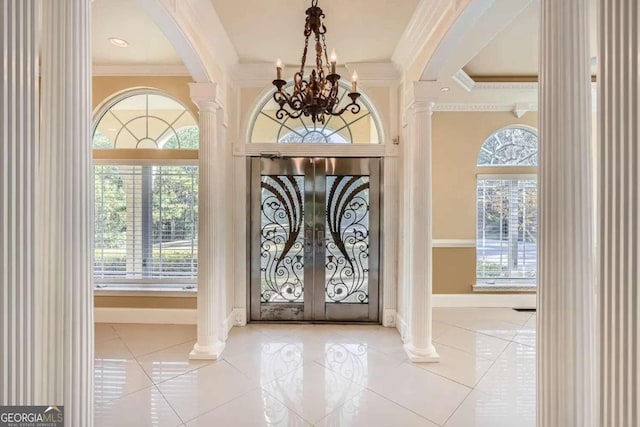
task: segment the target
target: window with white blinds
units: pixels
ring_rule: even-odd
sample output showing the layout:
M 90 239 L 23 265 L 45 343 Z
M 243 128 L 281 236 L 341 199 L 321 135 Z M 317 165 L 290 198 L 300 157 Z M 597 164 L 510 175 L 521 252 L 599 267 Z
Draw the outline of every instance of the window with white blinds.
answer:
M 93 153 L 95 177 L 95 227 L 94 282 L 97 288 L 108 290 L 160 289 L 164 290 L 195 289 L 198 275 L 198 167 L 199 129 L 194 116 L 182 102 L 162 92 L 151 89 L 133 89 L 106 101 L 96 116 L 93 139 Z
M 170 285 L 196 283 L 197 274 L 198 167 L 189 165 L 109 165 L 101 164 L 95 166 L 95 250 L 94 279 L 97 285 L 118 285 L 152 283 L 156 285 Z
M 535 176 L 511 177 L 503 179 L 495 177 L 485 178 L 479 176 L 477 182 L 477 278 L 480 283 L 497 283 L 503 281 L 515 281 L 523 283 L 533 283 L 536 276 L 537 262 L 537 186 Z

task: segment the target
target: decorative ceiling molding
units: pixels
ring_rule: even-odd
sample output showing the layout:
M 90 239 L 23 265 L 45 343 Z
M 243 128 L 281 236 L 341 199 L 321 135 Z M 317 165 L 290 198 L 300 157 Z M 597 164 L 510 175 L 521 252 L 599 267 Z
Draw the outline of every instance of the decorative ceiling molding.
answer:
M 411 19 L 402 35 L 398 44 L 392 56 L 392 62 L 400 69 L 406 69 L 413 64 L 418 56 L 422 51 L 438 26 L 446 11 L 453 6 L 455 9 L 462 7 L 463 0 L 420 0 L 413 14 Z
M 438 103 L 434 106 L 433 111 L 440 112 L 513 112 L 515 104 L 501 104 L 479 103 Z M 535 109 L 537 112 L 537 105 Z
M 529 111 L 533 110 L 532 105 L 533 104 L 527 103 L 516 103 L 513 110 L 514 115 L 518 118 L 520 118 Z M 537 111 L 537 104 L 535 108 Z
M 238 56 L 228 35 L 211 1 L 209 0 L 165 0 L 163 1 L 175 4 L 175 14 L 185 31 L 194 42 L 201 52 L 206 53 L 206 63 L 210 64 L 214 67 L 219 67 L 222 71 L 228 75 L 232 67 L 238 63 Z
M 195 81 L 205 82 L 211 80 L 211 73 L 204 61 L 202 60 L 199 49 L 176 18 L 175 14 L 176 0 L 136 0 L 138 4 L 151 18 L 173 46 L 185 65 L 191 75 Z
M 496 90 L 519 91 L 538 91 L 538 82 L 475 82 L 474 89 L 480 91 Z
M 92 75 L 95 76 L 189 76 L 191 75 L 188 69 L 183 65 L 93 65 L 92 70 Z
M 471 92 L 475 87 L 476 83 L 464 70 L 460 69 L 452 77 L 452 79 L 468 92 Z

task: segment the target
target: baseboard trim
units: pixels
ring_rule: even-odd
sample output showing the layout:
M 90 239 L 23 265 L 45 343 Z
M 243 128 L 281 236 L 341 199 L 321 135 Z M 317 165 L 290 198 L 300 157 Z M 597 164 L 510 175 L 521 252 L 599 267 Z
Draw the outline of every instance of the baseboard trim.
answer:
M 536 294 L 433 294 L 433 307 L 465 307 L 512 308 L 536 308 Z
M 197 324 L 197 309 L 171 309 L 149 308 L 111 307 L 94 307 L 94 323 L 131 323 L 154 324 Z M 223 322 L 223 330 L 227 333 L 235 326 L 242 326 L 246 325 L 246 312 L 244 308 L 234 308 L 231 313 Z
M 396 314 L 395 318 L 396 322 L 396 328 L 400 334 L 403 343 L 407 343 L 407 338 L 408 329 L 407 324 L 405 320 L 401 314 L 397 313 Z
M 110 307 L 94 307 L 94 323 L 132 323 L 155 324 L 197 324 L 197 313 L 196 309 L 170 309 L 148 308 Z
M 382 324 L 384 327 L 396 327 L 396 310 L 392 309 L 384 309 L 383 311 L 383 315 Z

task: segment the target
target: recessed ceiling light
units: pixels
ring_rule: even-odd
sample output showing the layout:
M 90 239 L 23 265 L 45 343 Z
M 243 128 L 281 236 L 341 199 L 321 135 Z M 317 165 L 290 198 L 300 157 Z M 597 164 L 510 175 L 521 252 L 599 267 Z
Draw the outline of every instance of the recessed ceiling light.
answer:
M 590 65 L 593 66 L 597 65 L 597 57 L 594 56 L 590 58 Z
M 450 88 L 449 87 L 443 87 L 440 89 L 442 92 L 446 92 L 450 91 Z
M 111 44 L 117 47 L 124 48 L 128 46 L 128 42 L 125 40 L 118 38 L 114 37 L 110 37 L 109 40 Z

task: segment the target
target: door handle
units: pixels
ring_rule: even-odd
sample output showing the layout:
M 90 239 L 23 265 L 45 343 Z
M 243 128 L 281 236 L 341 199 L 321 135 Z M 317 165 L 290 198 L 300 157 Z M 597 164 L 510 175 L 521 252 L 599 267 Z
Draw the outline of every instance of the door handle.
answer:
M 317 233 L 317 247 L 320 252 L 323 248 L 324 250 L 325 240 L 325 234 L 323 230 L 318 230 Z
M 305 244 L 307 252 L 308 252 L 312 251 L 313 241 L 312 242 L 313 236 L 313 230 L 311 229 L 307 229 L 305 233 Z

